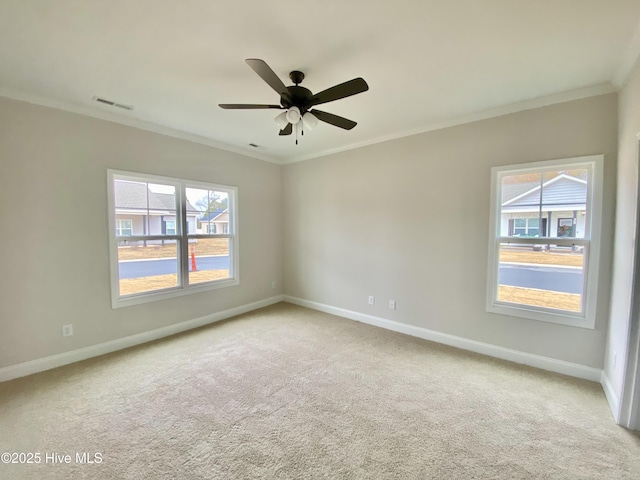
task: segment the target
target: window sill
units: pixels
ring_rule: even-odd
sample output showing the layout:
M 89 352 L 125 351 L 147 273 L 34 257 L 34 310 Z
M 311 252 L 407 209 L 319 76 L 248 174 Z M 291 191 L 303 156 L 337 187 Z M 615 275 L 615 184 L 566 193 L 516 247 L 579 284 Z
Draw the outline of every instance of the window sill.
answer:
M 580 314 L 572 314 L 564 311 L 526 306 L 520 307 L 514 304 L 496 302 L 488 304 L 486 310 L 490 313 L 512 316 L 545 322 L 593 330 L 595 327 L 595 319 L 584 316 Z
M 195 294 L 227 287 L 236 286 L 240 283 L 238 278 L 232 278 L 230 279 L 220 280 L 212 282 L 194 285 L 184 288 L 178 287 L 146 293 L 136 294 L 120 297 L 112 298 L 112 309 L 114 309 L 152 302 L 187 295 Z

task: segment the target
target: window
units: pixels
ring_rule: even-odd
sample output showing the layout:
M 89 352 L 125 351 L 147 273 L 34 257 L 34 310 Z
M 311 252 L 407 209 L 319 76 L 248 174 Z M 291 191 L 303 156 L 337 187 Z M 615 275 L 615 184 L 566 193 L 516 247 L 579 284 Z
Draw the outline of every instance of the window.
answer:
M 165 220 L 165 233 L 168 235 L 175 235 L 176 233 L 176 222 L 171 220 L 167 220 L 166 222 Z
M 558 237 L 571 237 L 575 236 L 574 220 L 571 218 L 558 218 Z
M 112 306 L 116 308 L 211 289 L 239 284 L 238 269 L 236 188 L 194 181 L 109 170 L 108 175 L 109 209 L 110 236 L 112 291 Z M 210 220 L 214 218 L 225 226 L 224 233 L 216 233 Z
M 540 236 L 540 231 L 539 227 L 540 223 L 540 218 L 516 218 L 510 220 L 513 221 L 513 228 L 511 229 L 513 236 Z
M 116 219 L 116 236 L 130 236 L 133 234 L 132 221 L 128 219 Z
M 603 156 L 591 156 L 502 167 L 493 167 L 492 175 L 487 304 L 487 311 L 586 328 L 594 328 L 598 270 L 602 190 Z

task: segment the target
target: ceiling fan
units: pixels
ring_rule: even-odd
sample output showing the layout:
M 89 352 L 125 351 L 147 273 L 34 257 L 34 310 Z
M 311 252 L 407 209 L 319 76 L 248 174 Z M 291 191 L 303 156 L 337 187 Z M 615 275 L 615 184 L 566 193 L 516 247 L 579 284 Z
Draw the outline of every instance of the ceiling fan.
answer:
M 368 90 L 368 86 L 364 79 L 356 78 L 314 94 L 306 88 L 299 85 L 303 80 L 305 76 L 303 72 L 295 70 L 290 72 L 289 76 L 294 85 L 286 86 L 273 71 L 266 62 L 260 59 L 246 59 L 246 63 L 272 88 L 280 95 L 280 104 L 218 104 L 222 109 L 277 109 L 286 110 L 276 117 L 275 121 L 280 128 L 279 135 L 291 135 L 295 125 L 296 133 L 296 144 L 298 143 L 297 136 L 298 130 L 304 135 L 304 129 L 311 130 L 321 121 L 348 130 L 356 126 L 356 122 L 333 114 L 315 109 L 315 106 L 351 96 Z

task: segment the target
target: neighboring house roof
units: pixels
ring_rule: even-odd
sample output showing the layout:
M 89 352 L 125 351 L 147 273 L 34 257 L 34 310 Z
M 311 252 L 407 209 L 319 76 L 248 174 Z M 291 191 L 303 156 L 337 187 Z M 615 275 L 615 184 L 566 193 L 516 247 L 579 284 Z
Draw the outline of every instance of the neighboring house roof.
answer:
M 502 184 L 502 202 L 503 204 L 514 198 L 532 190 L 538 185 L 539 188 L 540 182 L 528 182 L 526 183 Z
M 579 178 L 568 175 L 563 173 L 542 184 L 542 202 L 540 202 L 540 184 L 534 184 L 503 185 L 503 209 L 529 207 L 533 206 L 538 207 L 541 203 L 543 207 L 552 207 L 586 205 L 587 195 L 587 181 Z M 528 185 L 529 189 L 518 193 L 518 187 L 523 186 L 519 190 L 524 190 L 524 185 Z M 512 195 L 510 198 L 506 195 Z
M 207 213 L 200 217 L 200 221 L 205 222 L 213 221 L 214 220 L 218 217 L 224 213 L 228 211 L 228 209 L 217 209 L 217 210 Z
M 147 184 L 136 182 L 115 180 L 114 183 L 115 208 L 145 210 L 160 210 L 175 211 L 176 207 L 175 195 L 163 193 L 154 192 L 150 189 L 148 189 Z M 188 200 L 187 201 L 187 210 L 196 210 Z

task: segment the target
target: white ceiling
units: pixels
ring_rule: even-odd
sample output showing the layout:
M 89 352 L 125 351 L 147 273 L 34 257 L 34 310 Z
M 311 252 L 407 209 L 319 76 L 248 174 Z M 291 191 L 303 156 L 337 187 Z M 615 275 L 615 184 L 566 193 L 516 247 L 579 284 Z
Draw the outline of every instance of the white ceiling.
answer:
M 352 0 L 348 1 L 274 0 L 0 0 L 0 94 L 181 136 L 281 164 L 527 107 L 612 91 L 626 74 L 640 52 L 640 0 Z M 323 105 L 321 109 L 359 122 L 350 132 L 322 123 L 295 145 L 293 137 L 280 137 L 273 119 L 278 110 L 221 110 L 217 103 L 278 103 L 278 95 L 246 65 L 244 58 L 263 58 L 288 86 L 288 73 L 297 68 L 307 75 L 302 85 L 316 92 L 359 76 L 369 83 L 370 91 Z M 135 106 L 133 112 L 105 106 L 91 100 L 96 95 Z

